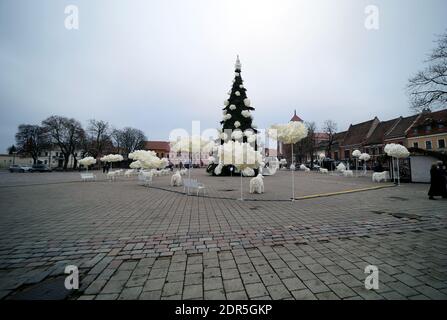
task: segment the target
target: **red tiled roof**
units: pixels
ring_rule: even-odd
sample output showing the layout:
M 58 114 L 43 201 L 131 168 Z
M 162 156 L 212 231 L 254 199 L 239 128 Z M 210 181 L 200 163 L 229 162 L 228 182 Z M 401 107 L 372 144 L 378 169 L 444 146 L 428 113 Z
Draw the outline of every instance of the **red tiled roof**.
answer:
M 412 115 L 414 116 L 405 117 L 401 117 L 398 123 L 393 126 L 390 130 L 385 136 L 385 140 L 390 139 L 400 138 L 405 136 L 406 135 L 406 131 L 410 128 L 416 119 L 417 119 L 418 115 Z
M 170 151 L 170 146 L 169 142 L 165 141 L 145 141 L 145 149 L 150 150 L 162 150 L 168 152 Z
M 370 137 L 368 138 L 367 139 L 365 143 L 368 145 L 378 144 L 382 144 L 384 140 L 386 133 L 395 126 L 397 122 L 401 120 L 401 118 L 397 118 L 386 121 L 380 122 L 372 133 Z
M 433 134 L 443 133 L 447 132 L 447 109 L 434 112 L 424 112 L 420 114 L 419 119 L 418 117 L 411 128 L 417 129 L 417 133 L 411 130 L 408 131 L 408 136 L 414 137 L 415 136 L 421 136 Z
M 375 118 L 373 119 L 368 121 L 353 125 L 350 126 L 344 139 L 342 145 L 348 146 L 353 145 L 361 144 L 368 138 L 368 134 L 374 124 L 379 119 Z

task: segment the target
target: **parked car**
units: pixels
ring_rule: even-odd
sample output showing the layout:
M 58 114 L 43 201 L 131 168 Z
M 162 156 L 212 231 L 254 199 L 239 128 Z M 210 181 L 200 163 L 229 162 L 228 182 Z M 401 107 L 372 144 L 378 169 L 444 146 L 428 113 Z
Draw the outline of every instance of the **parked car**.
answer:
M 43 164 L 35 164 L 31 167 L 30 172 L 51 172 L 52 170 L 45 165 Z
M 27 166 L 17 165 L 12 165 L 9 167 L 9 171 L 12 173 L 13 172 L 26 172 L 30 171 L 31 167 Z

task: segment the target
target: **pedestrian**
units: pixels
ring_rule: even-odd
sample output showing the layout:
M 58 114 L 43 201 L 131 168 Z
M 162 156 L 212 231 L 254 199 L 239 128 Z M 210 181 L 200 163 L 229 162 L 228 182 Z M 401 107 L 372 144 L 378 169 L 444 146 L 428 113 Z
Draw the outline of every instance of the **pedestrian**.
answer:
M 442 196 L 443 198 L 447 198 L 447 193 L 446 188 L 445 177 L 442 171 L 442 168 L 437 163 L 433 163 L 431 168 L 430 171 L 430 188 L 428 194 L 430 200 L 435 200 L 434 196 Z
M 104 175 L 106 171 L 106 165 L 103 165 L 102 169 L 103 173 Z
M 106 173 L 108 174 L 110 169 L 110 165 L 107 161 L 106 166 Z

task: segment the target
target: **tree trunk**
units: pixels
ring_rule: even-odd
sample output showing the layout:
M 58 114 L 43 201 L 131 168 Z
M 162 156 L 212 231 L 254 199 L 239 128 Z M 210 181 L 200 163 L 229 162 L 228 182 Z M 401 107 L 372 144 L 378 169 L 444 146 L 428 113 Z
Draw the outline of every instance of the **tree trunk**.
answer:
M 66 154 L 62 155 L 64 156 L 64 162 L 63 169 L 66 170 L 67 170 L 68 166 L 69 158 L 69 153 L 68 155 Z
M 73 158 L 74 159 L 73 162 L 73 169 L 74 171 L 77 167 L 77 159 L 74 155 Z

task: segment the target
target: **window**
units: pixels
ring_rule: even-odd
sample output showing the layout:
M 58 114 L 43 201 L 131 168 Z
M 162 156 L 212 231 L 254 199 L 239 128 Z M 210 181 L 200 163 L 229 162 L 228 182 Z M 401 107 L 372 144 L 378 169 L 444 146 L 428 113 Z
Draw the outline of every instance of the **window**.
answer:
M 338 160 L 338 152 L 334 152 L 334 159 L 337 160 Z
M 427 141 L 425 142 L 426 148 L 427 150 L 431 150 L 432 148 L 432 142 L 431 141 Z
M 414 142 L 413 145 L 414 148 L 419 148 L 418 142 Z
M 438 124 L 438 128 L 444 128 L 444 124 L 440 123 Z
M 344 154 L 345 159 L 349 159 L 350 157 L 350 150 L 346 150 L 345 149 Z
M 417 134 L 418 133 L 418 129 L 416 128 L 414 128 L 413 131 L 414 134 Z
M 432 129 L 431 125 L 427 125 L 426 127 L 426 131 L 430 131 Z
M 438 142 L 438 148 L 442 149 L 445 148 L 445 140 L 443 139 L 439 139 Z

